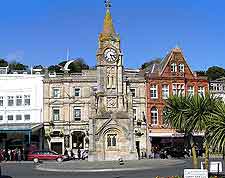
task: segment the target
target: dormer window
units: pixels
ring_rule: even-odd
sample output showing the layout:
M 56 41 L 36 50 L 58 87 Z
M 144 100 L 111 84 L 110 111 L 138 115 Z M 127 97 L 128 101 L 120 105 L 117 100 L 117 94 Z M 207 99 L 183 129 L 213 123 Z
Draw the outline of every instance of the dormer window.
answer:
M 179 64 L 179 71 L 180 73 L 184 73 L 184 64 Z
M 176 63 L 172 63 L 171 66 L 171 72 L 177 72 L 177 67 Z

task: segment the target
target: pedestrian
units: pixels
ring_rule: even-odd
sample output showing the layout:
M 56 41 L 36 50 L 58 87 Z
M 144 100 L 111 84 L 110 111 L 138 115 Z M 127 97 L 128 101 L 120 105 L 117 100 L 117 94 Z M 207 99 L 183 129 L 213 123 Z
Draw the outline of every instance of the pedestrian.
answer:
M 18 156 L 17 160 L 20 161 L 21 161 L 21 156 L 22 158 L 21 154 L 21 150 L 19 148 L 18 151 L 17 156 Z
M 78 160 L 82 159 L 81 158 L 81 151 L 79 146 L 77 152 L 78 156 Z
M 17 162 L 18 160 L 18 149 L 17 147 L 14 151 L 14 157 Z

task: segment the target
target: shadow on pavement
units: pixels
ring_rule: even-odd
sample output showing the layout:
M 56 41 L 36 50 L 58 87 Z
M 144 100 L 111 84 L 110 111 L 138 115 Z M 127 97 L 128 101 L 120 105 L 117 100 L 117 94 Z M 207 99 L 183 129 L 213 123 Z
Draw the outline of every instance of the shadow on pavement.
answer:
M 0 167 L 0 178 L 13 178 L 10 176 L 2 175 L 1 166 Z

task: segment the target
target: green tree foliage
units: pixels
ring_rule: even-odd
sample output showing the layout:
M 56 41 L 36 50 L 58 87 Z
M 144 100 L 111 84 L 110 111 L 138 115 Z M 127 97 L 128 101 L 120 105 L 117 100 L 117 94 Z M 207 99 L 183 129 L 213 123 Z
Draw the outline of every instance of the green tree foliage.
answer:
M 216 106 L 215 112 L 213 115 L 212 119 L 208 121 L 208 131 L 209 133 L 208 138 L 210 145 L 218 150 L 218 151 L 223 152 L 225 151 L 225 103 L 221 101 L 222 102 L 218 102 Z
M 63 73 L 63 72 L 61 69 L 60 71 L 61 67 L 57 65 L 52 65 L 48 67 L 48 71 L 50 72 Z
M 208 77 L 209 80 L 214 80 L 225 76 L 225 69 L 222 68 L 217 66 L 211 66 L 213 67 L 209 67 L 206 73 Z
M 159 64 L 160 63 L 162 59 L 160 58 L 155 58 L 155 59 L 148 61 L 150 62 L 144 62 L 146 63 L 142 64 L 141 69 L 145 69 L 149 66 L 155 63 Z
M 89 69 L 89 67 L 82 58 L 78 58 L 80 59 L 73 60 L 75 61 L 71 63 L 68 68 L 70 69 L 69 73 L 79 73 L 83 70 Z M 65 64 L 68 62 L 64 60 L 64 61 L 61 62 L 57 65 L 53 65 L 49 67 L 48 66 L 48 70 L 52 72 L 53 71 L 55 71 L 57 73 L 62 73 L 63 71 L 64 70 L 60 70 L 65 66 Z
M 8 62 L 6 60 L 2 59 L 0 59 L 0 67 L 7 67 L 8 66 Z
M 193 137 L 193 133 L 197 132 L 205 132 L 206 137 L 204 138 L 207 138 L 208 130 L 208 124 L 207 126 L 208 121 L 212 119 L 213 114 L 216 114 L 216 105 L 218 101 L 219 100 L 211 95 L 202 96 L 196 95 L 195 95 L 193 96 L 171 96 L 166 102 L 165 123 L 171 125 L 173 129 L 174 128 L 181 132 L 185 133 L 188 136 L 190 145 L 192 149 L 193 157 L 193 167 L 197 169 L 197 164 L 198 162 L 196 157 L 195 144 Z M 205 148 L 208 149 L 209 141 L 210 140 L 205 139 L 205 144 L 206 142 Z M 208 154 L 205 159 L 206 161 L 206 165 L 208 165 Z
M 14 61 L 13 61 L 9 63 L 9 69 L 12 70 L 27 70 L 28 66 L 18 62 Z
M 41 65 L 36 65 L 32 68 L 35 69 L 43 69 L 43 66 Z

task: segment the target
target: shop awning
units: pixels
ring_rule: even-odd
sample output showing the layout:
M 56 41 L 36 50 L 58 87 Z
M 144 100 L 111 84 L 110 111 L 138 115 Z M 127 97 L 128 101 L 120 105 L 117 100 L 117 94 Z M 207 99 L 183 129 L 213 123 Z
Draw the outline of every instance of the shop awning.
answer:
M 25 133 L 34 132 L 42 128 L 43 126 L 44 125 L 39 123 L 37 124 L 31 124 L 17 123 L 19 124 L 11 123 L 13 124 L 9 123 L 11 124 L 7 123 L 9 124 L 1 124 L 0 127 L 0 133 L 5 133 L 16 132 Z

